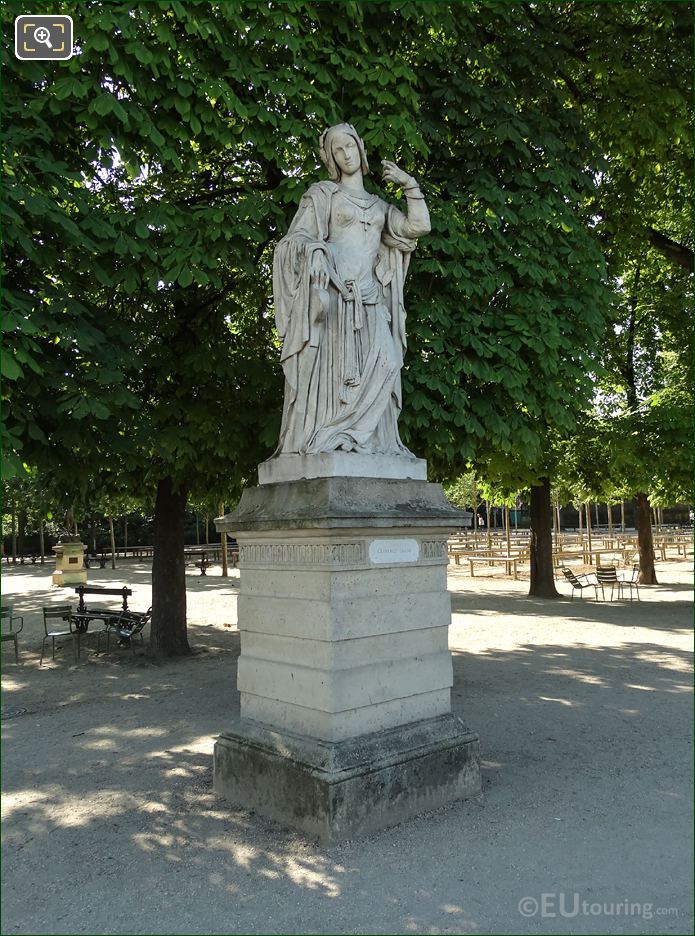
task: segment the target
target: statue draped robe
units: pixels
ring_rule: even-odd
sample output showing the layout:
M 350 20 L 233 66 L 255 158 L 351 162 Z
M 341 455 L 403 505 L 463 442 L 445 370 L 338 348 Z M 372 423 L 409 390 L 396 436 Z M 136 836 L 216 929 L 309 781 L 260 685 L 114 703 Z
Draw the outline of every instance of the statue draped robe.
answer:
M 415 239 L 404 235 L 405 215 L 376 196 L 350 193 L 337 183 L 326 181 L 313 185 L 304 196 L 287 234 L 278 244 L 274 254 L 273 285 L 277 330 L 283 342 L 281 359 L 286 381 L 282 426 L 276 455 L 293 453 L 312 454 L 340 449 L 365 453 L 414 457 L 399 439 L 397 420 L 402 406 L 400 373 L 406 345 L 403 285 Z M 360 258 L 360 277 L 345 267 L 336 239 L 340 224 L 364 231 L 365 252 Z M 327 290 L 311 283 L 310 271 L 317 251 L 330 276 Z

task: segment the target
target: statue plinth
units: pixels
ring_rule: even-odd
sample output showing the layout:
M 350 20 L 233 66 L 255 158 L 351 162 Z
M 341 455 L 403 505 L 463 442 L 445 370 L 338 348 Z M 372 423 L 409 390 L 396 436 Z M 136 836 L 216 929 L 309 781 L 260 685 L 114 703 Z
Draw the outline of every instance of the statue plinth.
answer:
M 452 662 L 447 642 L 451 608 L 446 586 L 447 540 L 450 531 L 470 523 L 470 513 L 457 510 L 446 501 L 440 485 L 418 480 L 342 476 L 273 483 L 245 490 L 236 511 L 215 521 L 218 532 L 230 532 L 238 539 L 241 582 L 238 610 L 241 645 L 238 673 L 241 719 L 217 739 L 214 758 L 214 785 L 218 794 L 329 842 L 366 834 L 422 812 L 480 792 L 478 739 L 451 711 Z
M 67 536 L 62 538 L 58 544 L 52 548 L 55 553 L 56 568 L 52 576 L 52 584 L 59 586 L 78 585 L 87 583 L 87 572 L 84 565 L 84 557 L 87 547 L 80 540 L 79 536 Z
M 260 485 L 307 479 L 334 477 L 363 477 L 387 479 L 404 479 L 427 480 L 427 464 L 425 460 L 413 457 L 364 454 L 349 452 L 335 451 L 333 452 L 308 455 L 292 454 L 282 454 L 269 459 L 258 466 L 258 476 Z

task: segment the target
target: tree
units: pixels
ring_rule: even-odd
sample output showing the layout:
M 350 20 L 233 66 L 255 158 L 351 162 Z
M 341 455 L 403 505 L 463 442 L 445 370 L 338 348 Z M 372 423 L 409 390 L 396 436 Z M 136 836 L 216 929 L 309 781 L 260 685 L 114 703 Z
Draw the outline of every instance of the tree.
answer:
M 49 198 L 57 227 L 72 219 L 67 261 L 44 245 L 38 223 L 27 235 L 20 193 L 16 238 L 33 236 L 34 266 L 28 275 L 19 250 L 10 260 L 23 312 L 19 350 L 37 345 L 46 358 L 36 357 L 63 409 L 39 399 L 23 371 L 14 379 L 19 453 L 27 463 L 78 463 L 87 489 L 90 475 L 156 501 L 152 652 L 186 652 L 182 520 L 187 498 L 222 488 L 239 490 L 277 438 L 281 400 L 278 347 L 272 325 L 270 258 L 308 182 L 321 178 L 316 142 L 324 127 L 348 117 L 365 138 L 373 167 L 385 156 L 399 161 L 420 178 L 431 208 L 433 232 L 417 249 L 407 287 L 410 346 L 403 374 L 403 436 L 440 477 L 453 478 L 467 461 L 484 467 L 486 478 L 516 473 L 514 487 L 548 488 L 547 439 L 555 430 L 570 433 L 592 397 L 597 347 L 609 310 L 602 255 L 586 213 L 595 195 L 601 147 L 591 139 L 559 76 L 568 54 L 556 41 L 557 9 L 548 5 L 371 3 L 107 4 L 95 2 L 81 7 L 81 27 L 90 38 L 70 61 L 51 71 L 8 61 L 17 126 L 10 163 L 16 175 L 28 151 L 61 167 Z M 102 327 L 75 337 L 63 357 L 52 326 L 26 298 L 41 263 L 66 310 Z M 30 181 L 41 195 L 40 165 Z
M 616 4 L 606 7 L 573 3 L 547 6 L 567 59 L 560 73 L 573 107 L 577 108 L 604 158 L 594 199 L 587 205 L 587 221 L 594 226 L 605 250 L 614 297 L 612 320 L 601 341 L 602 367 L 596 408 L 603 449 L 609 440 L 609 474 L 636 497 L 640 548 L 640 583 L 656 583 L 649 508 L 650 495 L 660 497 L 667 488 L 675 499 L 686 499 L 692 469 L 690 411 L 687 387 L 690 368 L 690 318 L 693 262 L 690 196 L 692 187 L 691 76 L 691 39 L 692 5 L 686 2 Z

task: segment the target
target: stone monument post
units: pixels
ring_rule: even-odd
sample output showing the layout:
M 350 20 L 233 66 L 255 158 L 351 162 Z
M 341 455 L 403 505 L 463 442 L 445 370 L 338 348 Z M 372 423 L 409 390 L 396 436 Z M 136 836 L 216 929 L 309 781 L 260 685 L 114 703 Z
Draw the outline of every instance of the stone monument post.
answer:
M 280 443 L 273 457 L 259 466 L 259 487 L 246 489 L 235 512 L 215 520 L 218 531 L 232 532 L 239 542 L 241 654 L 238 673 L 242 717 L 216 740 L 213 784 L 218 794 L 330 842 L 366 834 L 427 810 L 480 792 L 479 739 L 451 711 L 452 662 L 447 642 L 451 611 L 446 585 L 447 539 L 450 530 L 470 523 L 470 515 L 450 506 L 439 485 L 426 482 L 426 463 L 409 452 L 399 437 L 400 373 L 405 345 L 404 279 L 416 238 L 429 232 L 429 215 L 417 182 L 392 163 L 384 161 L 384 178 L 401 186 L 406 197 L 407 214 L 364 190 L 363 179 L 369 168 L 362 142 L 350 124 L 334 126 L 321 137 L 321 154 L 332 179 L 309 188 L 288 233 L 275 249 L 274 296 L 286 383 Z
M 52 577 L 52 584 L 61 586 L 85 584 L 87 580 L 87 572 L 84 565 L 84 557 L 87 547 L 81 541 L 79 536 L 74 535 L 63 535 L 58 543 L 52 548 L 56 555 L 56 567 Z

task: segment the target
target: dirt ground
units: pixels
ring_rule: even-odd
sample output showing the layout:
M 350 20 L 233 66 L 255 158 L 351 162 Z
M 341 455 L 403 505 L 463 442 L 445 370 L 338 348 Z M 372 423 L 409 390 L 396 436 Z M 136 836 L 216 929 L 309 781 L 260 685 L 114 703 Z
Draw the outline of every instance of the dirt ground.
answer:
M 236 624 L 237 577 L 223 579 L 214 567 L 204 579 L 192 571 L 188 579 L 190 638 L 196 652 L 187 660 L 157 664 L 113 646 L 109 655 L 86 652 L 75 666 L 68 647 L 39 669 L 42 605 L 65 600 L 65 592 L 50 586 L 50 567 L 3 567 L 3 600 L 25 617 L 17 666 L 9 643 L 3 644 L 3 874 L 2 933 L 9 934 L 537 934 L 692 934 L 692 568 L 689 560 L 657 564 L 660 586 L 642 589 L 642 602 L 549 601 L 526 598 L 527 582 L 450 570 L 453 616 L 450 638 L 455 667 L 454 710 L 481 735 L 484 796 L 428 814 L 362 841 L 327 848 L 216 798 L 211 790 L 213 740 L 239 710 L 235 682 L 239 640 Z M 149 565 L 123 560 L 117 570 L 90 570 L 90 583 L 134 587 L 130 607 L 143 611 L 150 603 Z

